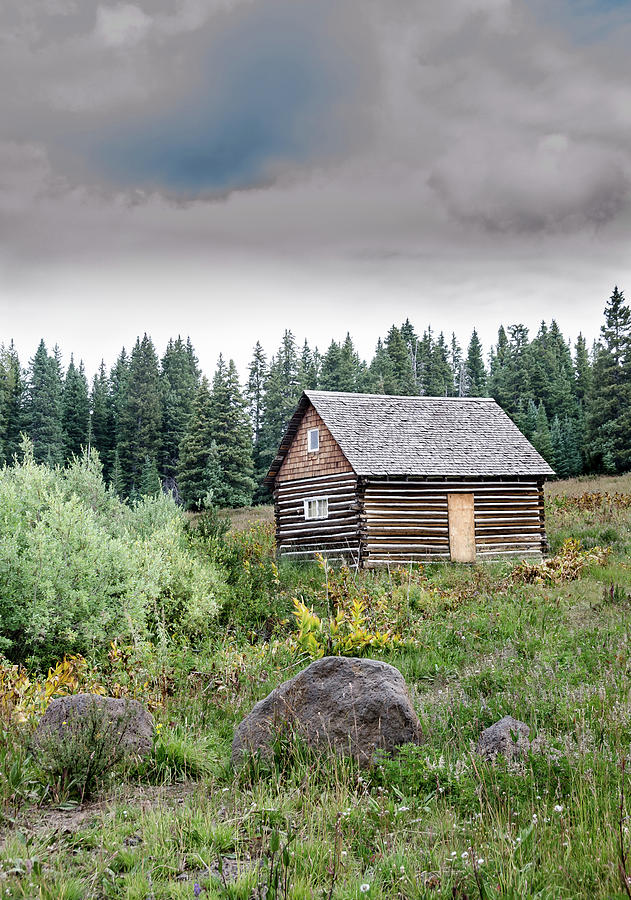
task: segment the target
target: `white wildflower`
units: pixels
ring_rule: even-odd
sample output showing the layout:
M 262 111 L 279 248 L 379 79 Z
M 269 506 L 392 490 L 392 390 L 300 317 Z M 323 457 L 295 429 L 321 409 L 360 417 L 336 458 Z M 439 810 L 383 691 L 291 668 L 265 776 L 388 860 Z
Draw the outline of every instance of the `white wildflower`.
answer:
M 465 860 L 467 859 L 469 855 L 467 851 L 464 851 L 461 855 L 461 859 Z
M 366 883 L 364 883 L 360 885 L 360 892 L 365 893 L 367 893 L 370 889 L 370 884 Z
M 480 866 L 484 864 L 485 863 L 485 859 L 483 858 L 478 858 L 477 861 L 477 865 Z
M 455 851 L 454 850 L 451 854 L 451 858 L 455 858 L 457 856 L 457 852 Z
M 564 808 L 563 805 L 557 804 L 554 807 L 554 811 L 559 814 L 562 813 Z

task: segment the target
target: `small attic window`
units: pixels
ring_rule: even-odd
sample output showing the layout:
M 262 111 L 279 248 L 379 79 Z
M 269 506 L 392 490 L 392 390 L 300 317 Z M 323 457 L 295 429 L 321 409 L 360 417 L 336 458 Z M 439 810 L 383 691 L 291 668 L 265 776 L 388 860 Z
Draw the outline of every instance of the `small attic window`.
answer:
M 319 428 L 313 428 L 308 430 L 308 452 L 315 452 L 319 450 Z
M 313 498 L 304 500 L 304 514 L 305 520 L 316 519 L 324 519 L 328 518 L 328 498 Z

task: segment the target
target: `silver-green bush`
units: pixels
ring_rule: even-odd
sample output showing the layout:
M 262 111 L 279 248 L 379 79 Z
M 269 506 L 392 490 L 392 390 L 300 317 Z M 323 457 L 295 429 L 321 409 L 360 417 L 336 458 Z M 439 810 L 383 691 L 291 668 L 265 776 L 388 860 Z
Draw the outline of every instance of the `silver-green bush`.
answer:
M 105 485 L 98 456 L 93 453 L 76 460 L 65 469 L 51 469 L 34 461 L 31 444 L 25 442 L 22 462 L 0 470 L 0 651 L 12 659 L 44 665 L 66 653 L 84 653 L 113 639 L 200 635 L 220 607 L 223 585 L 216 567 L 197 556 L 187 543 L 183 515 L 169 496 L 147 498 L 135 505 L 124 503 Z

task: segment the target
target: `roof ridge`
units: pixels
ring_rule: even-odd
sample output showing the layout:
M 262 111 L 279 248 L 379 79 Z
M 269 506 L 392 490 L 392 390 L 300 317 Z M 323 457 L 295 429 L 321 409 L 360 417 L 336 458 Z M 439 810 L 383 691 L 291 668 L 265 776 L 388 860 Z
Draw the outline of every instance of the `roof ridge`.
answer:
M 471 402 L 485 402 L 496 403 L 495 399 L 491 397 L 449 396 L 419 395 L 405 395 L 375 394 L 362 392 L 328 391 L 308 389 L 303 392 L 309 397 L 313 395 L 336 396 L 358 398 L 415 401 L 437 400 L 442 401 Z

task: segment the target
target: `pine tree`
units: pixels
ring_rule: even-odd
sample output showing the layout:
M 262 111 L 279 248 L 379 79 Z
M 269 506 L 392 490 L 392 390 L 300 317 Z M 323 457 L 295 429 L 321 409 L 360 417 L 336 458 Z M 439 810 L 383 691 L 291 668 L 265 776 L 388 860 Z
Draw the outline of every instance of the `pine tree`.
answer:
M 18 355 L 12 340 L 8 347 L 0 346 L 0 466 L 4 463 L 10 464 L 19 452 L 20 446 L 20 436 L 23 426 L 23 402 L 24 384 Z
M 498 333 L 497 345 L 491 350 L 490 357 L 490 373 L 488 381 L 488 392 L 502 408 L 506 409 L 509 405 L 508 392 L 506 384 L 507 378 L 509 355 L 509 344 L 507 335 L 503 326 L 500 326 Z
M 66 374 L 63 388 L 62 405 L 62 420 L 65 462 L 69 460 L 74 456 L 79 457 L 83 448 L 88 446 L 90 423 L 90 407 L 87 381 L 82 361 L 78 369 L 74 363 L 74 358 L 71 354 L 71 359 Z
M 208 455 L 207 462 L 204 473 L 204 482 L 206 486 L 206 493 L 203 499 L 203 504 L 205 507 L 216 506 L 225 506 L 224 487 L 224 477 L 220 459 L 218 444 L 213 440 L 210 445 Z
M 239 384 L 238 374 L 234 363 L 231 359 L 227 366 L 220 355 L 213 382 L 210 410 L 210 428 L 212 440 L 216 443 L 219 461 L 223 475 L 220 495 L 213 500 L 219 505 L 233 507 L 251 505 L 255 485 L 253 474 L 252 445 L 251 425 Z
M 487 386 L 487 375 L 483 358 L 482 346 L 475 328 L 474 327 L 467 351 L 465 363 L 465 393 L 467 396 L 480 397 L 486 396 Z
M 580 332 L 575 344 L 574 370 L 575 376 L 575 393 L 580 403 L 584 404 L 591 393 L 592 369 L 586 342 L 585 338 Z
M 161 384 L 158 360 L 154 345 L 149 337 L 145 334 L 142 339 L 137 340 L 131 355 L 124 402 L 120 414 L 118 451 L 128 492 L 139 491 L 141 473 L 147 456 L 157 463 L 161 434 L 162 413 L 161 404 Z
M 111 370 L 109 379 L 110 389 L 110 398 L 114 432 L 112 445 L 115 450 L 119 447 L 123 439 L 122 433 L 124 413 L 127 403 L 130 362 L 129 358 L 124 347 Z
M 186 345 L 179 335 L 176 340 L 170 339 L 161 362 L 161 388 L 162 430 L 160 442 L 160 467 L 168 488 L 172 488 L 177 471 L 180 445 L 191 413 L 199 379 L 198 363 L 189 338 Z
M 262 426 L 264 406 L 264 389 L 267 372 L 267 360 L 262 346 L 258 340 L 254 348 L 252 360 L 249 366 L 248 375 L 248 380 L 245 393 L 250 417 L 252 423 L 254 444 L 258 445 Z M 303 360 L 306 352 L 310 362 L 310 356 L 306 342 L 303 351 Z
M 449 351 L 442 331 L 432 346 L 423 372 L 423 393 L 427 396 L 433 396 L 437 397 L 452 396 L 454 392 L 454 376 L 449 357 Z
M 63 464 L 62 393 L 62 384 L 59 348 L 55 348 L 50 356 L 42 339 L 35 354 L 30 362 L 25 399 L 25 421 L 29 436 L 33 442 L 34 457 L 36 461 L 54 466 Z
M 93 378 L 90 402 L 90 446 L 98 452 L 103 468 L 104 478 L 109 478 L 112 471 L 115 442 L 115 433 L 113 407 L 109 381 L 106 371 L 104 361 L 102 361 L 97 374 Z
M 394 370 L 394 366 L 391 358 L 383 344 L 382 340 L 378 339 L 375 353 L 368 369 L 368 387 L 370 392 L 381 394 L 395 394 L 396 380 Z
M 385 348 L 391 362 L 393 379 L 385 384 L 385 392 L 389 394 L 402 395 L 414 395 L 418 394 L 416 382 L 412 368 L 412 361 L 409 349 L 399 329 L 393 324 L 388 333 L 385 343 Z
M 631 311 L 625 302 L 623 292 L 616 286 L 605 308 L 605 323 L 601 328 L 601 342 L 594 361 L 592 385 L 588 406 L 588 430 L 591 447 L 592 465 L 596 468 L 613 468 L 620 473 L 631 467 Z
M 545 408 L 543 403 L 539 403 L 537 411 L 537 425 L 531 439 L 532 444 L 548 463 L 553 466 L 553 450 L 549 424 Z
M 556 473 L 559 478 L 566 478 L 569 476 L 570 468 L 567 456 L 565 443 L 560 421 L 557 414 L 553 420 L 552 426 L 550 430 L 551 460 L 551 464 Z
M 147 455 L 144 460 L 139 481 L 138 491 L 139 497 L 155 496 L 161 493 L 162 486 L 155 459 Z
M 456 396 L 465 396 L 465 391 L 464 364 L 462 358 L 462 350 L 454 332 L 452 332 L 450 347 L 450 361 L 453 374 L 453 384 L 450 393 Z
M 267 489 L 262 485 L 262 479 L 266 475 L 300 397 L 301 391 L 298 374 L 298 362 L 294 337 L 290 331 L 285 331 L 278 354 L 271 359 L 265 382 L 264 408 L 257 454 L 259 467 L 256 473 L 256 479 L 259 486 L 255 498 L 256 502 L 260 502 L 268 497 Z
M 110 478 L 110 486 L 115 495 L 122 499 L 125 495 L 125 481 L 119 455 L 117 448 L 113 454 L 112 464 Z
M 322 362 L 317 347 L 313 352 L 305 339 L 301 353 L 298 370 L 298 382 L 300 391 L 311 390 L 317 389 L 319 385 L 319 379 Z
M 581 451 L 581 444 L 577 426 L 574 420 L 570 417 L 566 417 L 561 424 L 563 443 L 565 454 L 567 477 L 574 477 L 580 475 L 583 470 L 583 463 Z
M 323 357 L 320 375 L 320 389 L 327 391 L 334 391 L 341 390 L 339 379 L 340 368 L 341 350 L 339 344 L 332 340 L 326 352 Z
M 210 488 L 207 469 L 212 438 L 211 427 L 211 395 L 207 377 L 202 377 L 194 400 L 191 414 L 179 450 L 177 482 L 179 497 L 186 508 L 202 508 L 204 499 Z

